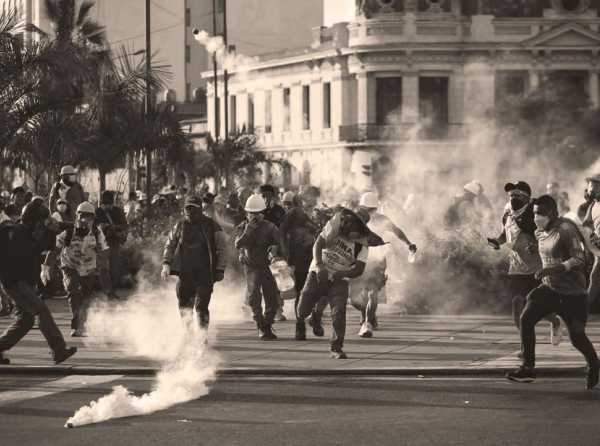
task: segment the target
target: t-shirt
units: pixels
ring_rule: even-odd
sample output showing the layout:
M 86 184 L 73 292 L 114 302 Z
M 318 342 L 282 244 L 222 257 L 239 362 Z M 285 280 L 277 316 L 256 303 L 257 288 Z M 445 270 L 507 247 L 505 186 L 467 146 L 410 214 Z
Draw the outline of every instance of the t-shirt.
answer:
M 61 249 L 60 258 L 61 267 L 74 269 L 82 276 L 87 276 L 93 273 L 97 267 L 97 253 L 109 249 L 104 234 L 99 228 L 97 231 L 97 238 L 94 234 L 94 231 L 89 231 L 86 235 L 82 236 L 78 235 L 76 229 L 73 233 L 69 246 L 66 246 L 67 230 L 57 236 L 56 243 L 57 248 Z
M 342 236 L 339 232 L 339 223 L 334 216 L 325 226 L 320 235 L 325 242 L 325 246 L 322 252 L 322 258 L 324 266 L 330 273 L 339 272 L 349 272 L 357 261 L 367 263 L 369 249 L 366 240 L 350 240 Z M 316 264 L 314 258 L 310 266 L 310 271 L 316 271 Z

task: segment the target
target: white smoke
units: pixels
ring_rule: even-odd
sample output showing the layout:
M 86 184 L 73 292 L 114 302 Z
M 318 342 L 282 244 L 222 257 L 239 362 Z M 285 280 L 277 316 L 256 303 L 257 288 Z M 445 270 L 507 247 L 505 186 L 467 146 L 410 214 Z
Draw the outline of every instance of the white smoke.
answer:
M 194 38 L 202 45 L 206 48 L 207 52 L 216 55 L 217 63 L 225 70 L 230 70 L 243 71 L 252 64 L 258 62 L 258 57 L 250 57 L 227 50 L 222 36 L 217 36 L 211 37 L 207 31 L 195 29 L 193 32 Z
M 214 381 L 220 360 L 218 355 L 209 345 L 206 331 L 200 328 L 195 317 L 189 311 L 181 318 L 172 291 L 159 290 L 155 292 L 131 297 L 127 302 L 114 304 L 105 302 L 91 307 L 87 325 L 88 340 L 97 339 L 128 356 L 140 356 L 160 362 L 160 371 L 157 376 L 152 391 L 141 396 L 135 396 L 122 386 L 116 386 L 111 393 L 77 410 L 75 414 L 67 420 L 65 427 L 75 427 L 117 418 L 148 414 L 207 395 L 209 391 L 209 384 Z M 211 335 L 215 332 L 211 326 Z

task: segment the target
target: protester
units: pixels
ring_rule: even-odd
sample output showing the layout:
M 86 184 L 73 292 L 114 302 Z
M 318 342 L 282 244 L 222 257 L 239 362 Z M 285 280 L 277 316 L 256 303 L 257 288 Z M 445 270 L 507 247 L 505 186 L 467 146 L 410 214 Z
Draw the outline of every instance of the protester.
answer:
M 115 196 L 113 192 L 104 190 L 101 194 L 100 207 L 95 210 L 95 224 L 101 229 L 105 236 L 109 249 L 108 253 L 109 273 L 109 279 L 112 286 L 112 297 L 117 298 L 116 294 L 114 290 L 119 287 L 124 273 L 121 260 L 122 254 L 122 247 L 127 240 L 128 234 L 128 225 L 125 213 L 123 209 L 115 205 Z
M 57 257 L 60 257 L 60 265 L 63 275 L 63 282 L 67 295 L 72 313 L 71 326 L 71 336 L 79 337 L 84 335 L 85 323 L 92 293 L 94 289 L 97 269 L 108 269 L 108 252 L 109 248 L 104 234 L 101 229 L 94 225 L 95 209 L 91 203 L 83 202 L 77 207 L 74 228 L 70 228 L 60 233 L 56 239 L 56 245 L 47 256 L 42 269 L 42 282 L 47 283 L 51 278 L 51 269 L 56 263 Z M 113 297 L 111 286 L 102 280 L 106 273 L 100 272 L 100 278 L 104 291 L 109 297 Z
M 559 217 L 557 203 L 548 194 L 535 199 L 533 208 L 539 251 L 543 266 L 534 276 L 543 283 L 530 292 L 520 320 L 523 361 L 522 366 L 506 375 L 509 380 L 521 382 L 532 382 L 536 379 L 535 364 L 535 324 L 545 316 L 551 313 L 556 313 L 566 322 L 572 345 L 583 354 L 588 364 L 586 388 L 591 389 L 598 384 L 600 365 L 595 349 L 585 333 L 585 327 L 588 316 L 588 309 L 585 267 L 586 262 L 583 237 L 573 222 Z
M 504 188 L 508 196 L 508 205 L 502 218 L 503 230 L 497 238 L 488 238 L 488 244 L 498 251 L 502 245 L 506 244 L 510 247 L 509 259 L 508 283 L 512 298 L 512 314 L 516 327 L 520 330 L 520 317 L 525 305 L 525 298 L 531 291 L 540 285 L 539 281 L 535 279 L 535 274 L 542 266 L 535 235 L 536 227 L 534 220 L 533 203 L 531 199 L 531 187 L 525 181 L 519 181 L 515 183 L 507 183 Z M 560 344 L 562 336 L 560 320 L 554 313 L 544 317 L 551 323 L 550 338 L 552 344 L 556 346 Z
M 164 250 L 161 276 L 165 280 L 170 274 L 178 277 L 176 290 L 179 308 L 182 313 L 186 310 L 195 310 L 201 327 L 207 328 L 209 324 L 209 305 L 215 283 L 223 280 L 226 266 L 226 244 L 225 235 L 220 226 L 208 217 L 202 214 L 203 202 L 199 197 L 187 197 L 184 203 L 184 218 L 177 223 L 170 233 Z
M 66 165 L 61 168 L 60 176 L 60 180 L 53 185 L 49 197 L 49 207 L 52 213 L 56 211 L 56 204 L 58 199 L 62 198 L 66 200 L 68 205 L 68 209 L 71 214 L 70 221 L 74 221 L 75 217 L 74 213 L 80 204 L 86 200 L 83 188 L 77 181 L 77 175 L 75 170 L 71 165 Z
M 8 359 L 3 354 L 11 348 L 31 330 L 37 315 L 39 322 L 39 327 L 52 351 L 52 356 L 55 364 L 61 363 L 76 353 L 77 348 L 66 346 L 64 339 L 54 320 L 50 311 L 44 302 L 38 297 L 35 288 L 40 276 L 40 257 L 42 252 L 53 248 L 56 237 L 56 227 L 48 209 L 43 203 L 37 201 L 31 203 L 23 208 L 21 222 L 17 224 L 0 226 L 0 245 L 4 247 L 0 254 L 0 283 L 16 306 L 15 321 L 0 337 L 0 364 L 10 364 Z
M 369 259 L 365 273 L 352 286 L 353 291 L 351 301 L 354 307 L 361 311 L 361 326 L 358 333 L 360 337 L 369 338 L 373 336 L 373 330 L 378 327 L 376 312 L 378 305 L 379 294 L 385 285 L 387 278 L 386 271 L 387 265 L 386 256 L 376 259 Z M 378 234 L 391 233 L 398 239 L 406 244 L 410 252 L 414 254 L 417 250 L 417 246 L 409 240 L 405 233 L 392 222 L 388 216 L 378 212 L 379 204 L 379 196 L 372 191 L 362 194 L 359 205 L 359 210 L 364 210 L 367 216 L 363 220 L 371 230 Z
M 26 199 L 26 192 L 24 187 L 18 186 L 13 189 L 11 195 L 11 203 L 16 206 L 18 212 L 21 213 L 23 208 L 27 202 Z
M 341 208 L 327 224 L 318 236 L 313 248 L 313 259 L 309 269 L 309 274 L 300 296 L 297 309 L 296 333 L 301 333 L 306 330 L 304 321 L 311 313 L 315 305 L 323 296 L 327 296 L 331 308 L 332 326 L 332 334 L 330 344 L 331 357 L 335 359 L 346 359 L 347 356 L 343 350 L 346 325 L 346 306 L 348 298 L 348 279 L 357 278 L 362 274 L 365 268 L 369 249 L 367 239 L 371 236 L 371 232 L 360 218 L 350 210 Z
M 279 252 L 283 252 L 279 231 L 275 225 L 265 219 L 263 213 L 267 207 L 262 195 L 254 194 L 247 199 L 245 209 L 247 221 L 239 225 L 237 229 L 238 234 L 235 240 L 235 246 L 238 250 L 240 255 L 240 261 L 244 266 L 246 277 L 247 299 L 253 313 L 253 318 L 257 325 L 259 336 L 261 340 L 274 340 L 278 338 L 273 331 L 272 326 L 278 307 L 279 292 L 273 276 L 269 268 L 269 257 L 276 257 Z M 261 296 L 264 301 L 265 307 L 263 312 L 261 301 Z
M 591 302 L 596 304 L 600 299 L 600 203 L 600 174 L 597 174 L 587 178 L 586 177 L 587 187 L 586 191 L 589 203 L 586 208 L 585 214 L 582 219 L 583 226 L 587 228 L 591 231 L 590 240 L 591 244 L 594 248 L 595 261 L 589 279 L 588 295 Z
M 491 210 L 490 200 L 486 197 L 483 186 L 478 181 L 471 181 L 463 186 L 462 194 L 455 197 L 453 202 L 445 214 L 444 219 L 446 226 L 452 228 L 469 227 L 476 230 L 480 229 L 486 217 Z

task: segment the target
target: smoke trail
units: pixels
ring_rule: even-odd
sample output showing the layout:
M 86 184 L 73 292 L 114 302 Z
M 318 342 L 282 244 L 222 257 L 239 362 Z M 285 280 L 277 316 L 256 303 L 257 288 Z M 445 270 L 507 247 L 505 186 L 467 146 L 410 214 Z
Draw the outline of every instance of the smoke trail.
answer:
M 258 57 L 251 57 L 233 52 L 227 50 L 222 36 L 211 37 L 208 32 L 204 31 L 194 30 L 194 36 L 197 41 L 206 48 L 208 53 L 215 54 L 219 65 L 226 70 L 244 71 L 246 67 L 258 61 Z
M 209 385 L 215 378 L 217 367 L 220 361 L 219 356 L 209 347 L 206 331 L 201 329 L 191 313 L 184 314 L 183 321 L 178 311 L 176 302 L 171 293 L 157 291 L 153 293 L 134 296 L 124 303 L 112 304 L 104 302 L 91 308 L 87 326 L 89 337 L 85 340 L 96 338 L 127 355 L 140 356 L 160 362 L 160 371 L 157 376 L 152 391 L 141 396 L 135 396 L 122 386 L 116 386 L 111 393 L 79 409 L 66 423 L 65 427 L 75 427 L 105 421 L 116 418 L 148 414 L 206 395 L 209 391 Z

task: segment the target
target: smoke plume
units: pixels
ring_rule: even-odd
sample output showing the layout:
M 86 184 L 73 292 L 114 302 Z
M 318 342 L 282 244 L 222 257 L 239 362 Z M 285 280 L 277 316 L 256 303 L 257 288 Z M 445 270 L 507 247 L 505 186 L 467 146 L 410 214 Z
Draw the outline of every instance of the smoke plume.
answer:
M 258 61 L 258 57 L 250 57 L 227 50 L 222 36 L 217 36 L 211 37 L 207 31 L 194 30 L 194 38 L 202 45 L 206 48 L 207 52 L 216 55 L 217 63 L 225 70 L 230 70 L 243 71 L 244 68 Z
M 209 384 L 214 381 L 220 360 L 218 355 L 209 345 L 206 331 L 201 329 L 191 312 L 186 312 L 181 318 L 172 290 L 159 290 L 152 293 L 146 293 L 131 297 L 127 302 L 117 304 L 104 302 L 97 304 L 90 309 L 87 325 L 88 340 L 97 339 L 126 355 L 142 357 L 157 361 L 160 365 L 160 371 L 157 375 L 151 392 L 138 397 L 122 386 L 116 386 L 111 393 L 77 410 L 73 416 L 67 420 L 65 427 L 75 427 L 117 418 L 147 414 L 162 410 L 177 404 L 193 400 L 209 393 Z M 211 337 L 215 331 L 211 326 Z

